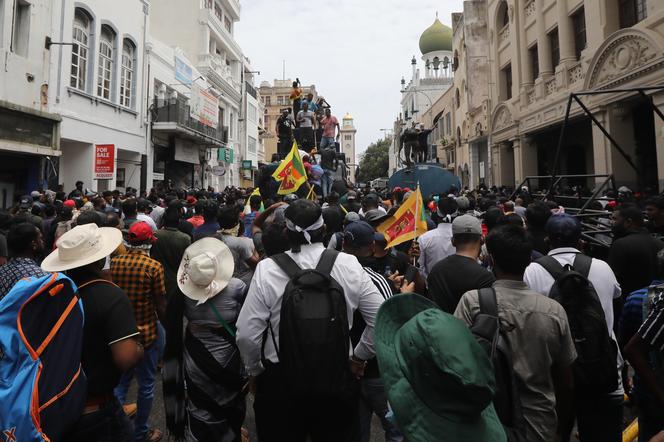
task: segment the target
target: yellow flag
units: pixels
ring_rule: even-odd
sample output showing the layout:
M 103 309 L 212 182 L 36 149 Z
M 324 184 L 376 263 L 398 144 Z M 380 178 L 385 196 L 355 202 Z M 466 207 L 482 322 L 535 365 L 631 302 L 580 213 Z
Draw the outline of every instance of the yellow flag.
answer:
M 427 232 L 427 226 L 421 193 L 418 185 L 417 190 L 411 194 L 407 200 L 403 202 L 399 208 L 393 215 L 378 226 L 377 231 L 383 234 L 388 242 L 387 247 L 393 247 L 406 241 L 411 240 Z
M 280 195 L 285 195 L 296 192 L 299 188 L 307 179 L 307 174 L 298 150 L 297 143 L 294 142 L 291 150 L 287 156 L 282 162 L 272 176 L 275 180 L 281 183 L 277 193 Z

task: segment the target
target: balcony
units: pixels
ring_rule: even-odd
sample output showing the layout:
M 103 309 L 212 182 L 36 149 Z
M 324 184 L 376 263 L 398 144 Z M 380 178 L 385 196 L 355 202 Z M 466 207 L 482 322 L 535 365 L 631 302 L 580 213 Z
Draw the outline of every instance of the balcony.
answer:
M 207 23 L 210 28 L 223 43 L 227 47 L 229 51 L 233 53 L 233 57 L 239 60 L 242 56 L 242 52 L 240 47 L 230 32 L 226 29 L 224 25 L 215 14 L 213 9 L 202 8 L 200 12 L 200 23 Z
M 223 145 L 227 139 L 227 130 L 211 127 L 203 124 L 190 116 L 190 108 L 187 104 L 180 102 L 170 103 L 155 99 L 152 112 L 153 131 L 168 134 L 175 134 L 184 138 L 190 139 L 198 144 L 208 144 Z
M 241 88 L 241 82 L 235 79 L 230 68 L 221 57 L 215 54 L 203 54 L 198 57 L 197 69 L 218 87 L 226 91 L 229 95 L 233 96 L 236 100 L 240 100 Z

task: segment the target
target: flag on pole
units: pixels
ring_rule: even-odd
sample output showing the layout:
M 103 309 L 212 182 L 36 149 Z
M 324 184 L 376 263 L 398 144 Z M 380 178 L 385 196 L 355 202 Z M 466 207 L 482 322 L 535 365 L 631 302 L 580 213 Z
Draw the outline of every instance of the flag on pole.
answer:
M 307 197 L 308 200 L 317 201 L 318 201 L 318 198 L 315 192 L 314 191 L 314 187 L 310 185 L 310 188 Z
M 251 213 L 250 201 L 252 196 L 258 196 L 262 198 L 260 191 L 260 188 L 256 187 L 254 190 L 247 199 L 244 210 L 244 214 Z M 259 211 L 259 212 L 263 212 L 265 210 L 263 202 L 261 198 L 261 205 Z
M 280 195 L 285 195 L 296 192 L 299 188 L 307 179 L 306 171 L 298 150 L 297 143 L 294 142 L 291 150 L 287 156 L 277 169 L 272 176 L 277 181 L 281 183 L 277 193 Z
M 387 247 L 393 247 L 406 241 L 414 239 L 428 231 L 421 193 L 418 185 L 417 190 L 411 194 L 407 200 L 403 202 L 399 208 L 393 215 L 378 226 L 377 231 L 383 234 L 388 242 Z

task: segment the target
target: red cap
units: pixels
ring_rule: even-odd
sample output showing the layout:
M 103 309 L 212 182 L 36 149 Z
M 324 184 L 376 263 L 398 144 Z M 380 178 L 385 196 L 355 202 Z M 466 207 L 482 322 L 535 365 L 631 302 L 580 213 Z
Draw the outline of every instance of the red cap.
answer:
M 402 191 L 401 187 L 397 187 L 399 186 L 395 187 L 394 187 L 392 191 L 393 192 L 400 192 Z
M 139 221 L 132 224 L 129 229 L 128 234 L 129 242 L 133 244 L 138 244 L 148 242 L 155 242 L 156 238 L 151 227 L 147 223 L 143 221 Z
M 191 205 L 195 205 L 197 203 L 197 199 L 193 196 L 188 196 L 186 199 L 187 203 Z
M 76 206 L 76 204 L 74 200 L 70 199 L 63 201 L 63 205 L 64 207 L 75 208 Z
M 404 187 L 406 188 L 403 188 L 403 192 L 406 193 L 410 192 L 412 190 L 408 187 Z

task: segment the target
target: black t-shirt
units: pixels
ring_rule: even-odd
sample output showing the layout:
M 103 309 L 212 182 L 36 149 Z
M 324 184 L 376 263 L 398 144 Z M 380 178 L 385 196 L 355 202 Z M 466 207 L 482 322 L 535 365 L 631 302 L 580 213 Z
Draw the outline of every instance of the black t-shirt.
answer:
M 663 242 L 652 237 L 646 229 L 631 232 L 626 236 L 614 241 L 610 249 L 608 262 L 614 273 L 621 287 L 623 296 L 627 296 L 634 291 L 648 286 L 657 275 L 657 254 L 664 246 Z
M 435 265 L 429 275 L 427 281 L 430 295 L 439 306 L 443 310 L 451 314 L 455 311 L 457 305 L 464 293 L 470 290 L 482 288 L 491 286 L 495 280 L 494 276 L 473 259 L 455 254 L 447 257 Z
M 82 354 L 82 366 L 86 374 L 88 382 L 88 397 L 111 394 L 118 382 L 122 373 L 114 363 L 110 346 L 114 343 L 133 336 L 138 336 L 138 330 L 130 301 L 124 291 L 111 283 L 98 281 L 78 289 L 81 300 L 82 299 L 85 317 Z
M 323 169 L 330 170 L 336 170 L 335 166 L 334 161 L 336 157 L 336 149 L 330 148 L 326 148 L 321 150 L 321 159 L 320 164 Z
M 393 273 L 397 270 L 400 275 L 405 275 L 411 265 L 407 254 L 392 248 L 388 254 L 379 258 L 375 258 L 375 265 L 371 266 L 375 271 L 385 276 L 389 273 Z
M 653 222 L 649 222 L 646 226 L 648 230 L 654 238 L 660 239 L 660 240 L 664 238 L 664 225 L 660 226 L 656 226 Z
M 328 237 L 335 233 L 343 230 L 343 222 L 345 218 L 345 214 L 340 206 L 330 206 L 322 210 L 322 214 L 326 228 L 326 234 Z
M 280 116 L 277 121 L 278 125 L 278 133 L 279 137 L 288 137 L 292 134 L 292 130 L 294 126 L 293 120 L 289 117 L 284 118 L 283 116 Z

